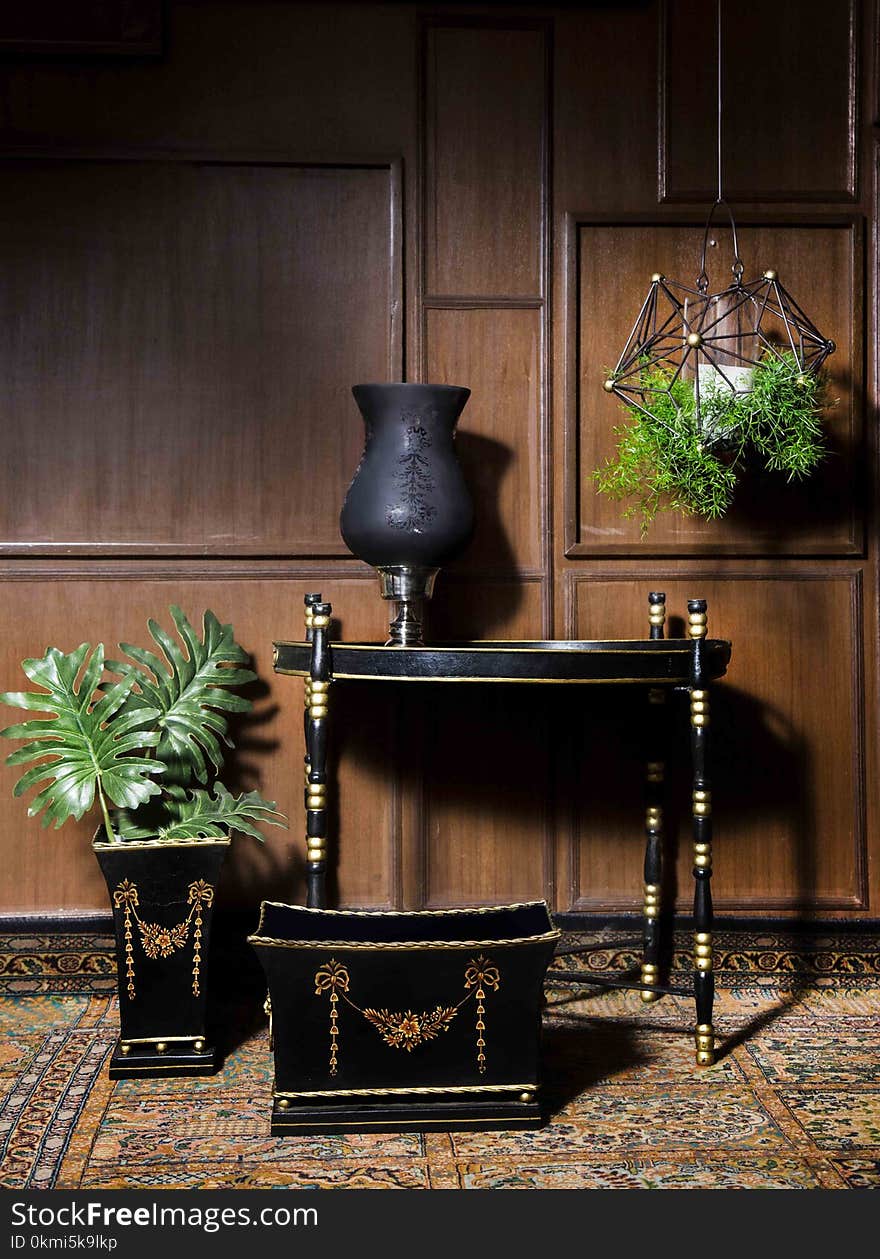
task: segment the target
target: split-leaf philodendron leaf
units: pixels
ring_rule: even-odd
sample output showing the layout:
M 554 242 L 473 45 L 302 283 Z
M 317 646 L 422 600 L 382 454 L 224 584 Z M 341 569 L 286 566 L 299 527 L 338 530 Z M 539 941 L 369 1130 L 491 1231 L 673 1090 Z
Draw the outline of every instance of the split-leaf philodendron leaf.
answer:
M 134 663 L 107 660 L 106 668 L 137 685 L 125 700 L 127 709 L 134 711 L 142 707 L 158 711 L 160 736 L 156 755 L 173 766 L 181 763 L 187 779 L 193 774 L 204 784 L 208 778 L 207 758 L 218 771 L 224 763 L 221 742 L 229 746 L 226 712 L 248 712 L 252 703 L 226 689 L 253 681 L 256 676 L 250 669 L 237 667 L 248 662 L 248 655 L 235 641 L 231 625 L 222 625 L 211 611 L 204 612 L 202 640 L 179 607 L 171 606 L 171 613 L 186 651 L 152 619 L 148 622 L 150 633 L 165 657 L 127 643 L 119 643 L 122 650 Z
M 276 811 L 274 802 L 266 801 L 256 791 L 243 793 L 237 799 L 218 782 L 214 787 L 214 797 L 206 790 L 195 789 L 187 800 L 174 803 L 173 809 L 176 819 L 171 824 L 160 829 L 160 838 L 171 839 L 191 837 L 214 838 L 221 837 L 230 831 L 238 831 L 262 840 L 257 824 L 284 825 L 283 816 Z
M 16 796 L 40 784 L 29 810 L 31 817 L 43 812 L 42 824 L 60 826 L 69 816 L 79 820 L 98 797 L 108 840 L 220 838 L 235 829 L 261 840 L 259 824 L 284 825 L 286 819 L 254 790 L 234 797 L 223 785 L 214 781 L 213 792 L 194 787 L 194 781 L 207 782 L 210 764 L 217 771 L 222 765 L 221 741 L 229 747 L 227 713 L 250 711 L 250 701 L 229 691 L 254 679 L 245 651 L 235 641 L 231 625 L 222 625 L 212 612 L 205 611 L 201 639 L 178 606 L 170 610 L 183 647 L 151 619 L 148 627 L 163 656 L 122 642 L 119 647 L 135 663 L 106 660 L 103 645 L 83 644 L 69 655 L 51 647 L 43 659 L 23 661 L 24 674 L 45 691 L 0 693 L 0 702 L 45 715 L 1 731 L 1 735 L 26 741 L 6 759 L 9 765 L 31 765 L 14 787 Z
M 161 774 L 166 766 L 158 759 L 128 753 L 157 746 L 160 733 L 145 730 L 159 714 L 157 709 L 144 705 L 130 710 L 127 705 L 135 679 L 127 676 L 95 698 L 104 670 L 104 648 L 84 643 L 69 655 L 51 647 L 43 658 L 24 660 L 22 668 L 29 679 L 46 690 L 39 692 L 9 692 L 0 694 L 0 701 L 10 706 L 55 716 L 32 719 L 0 731 L 3 737 L 25 739 L 25 743 L 7 758 L 8 765 L 33 764 L 18 781 L 13 791 L 17 797 L 38 783 L 45 783 L 32 800 L 27 813 L 33 817 L 44 811 L 42 825 L 59 827 L 71 816 L 78 821 L 94 802 L 96 789 L 106 812 L 105 797 L 121 808 L 134 809 L 161 791 L 151 775 Z

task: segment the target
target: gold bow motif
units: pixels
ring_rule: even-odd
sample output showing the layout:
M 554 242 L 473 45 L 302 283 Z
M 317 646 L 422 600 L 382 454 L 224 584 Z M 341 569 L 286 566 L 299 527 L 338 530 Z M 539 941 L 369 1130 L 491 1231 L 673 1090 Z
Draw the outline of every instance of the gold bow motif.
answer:
M 482 955 L 471 961 L 465 973 L 465 987 L 470 989 L 474 987 L 483 988 L 490 988 L 496 991 L 500 985 L 500 975 L 497 967 Z M 477 996 L 482 996 L 478 991 Z
M 347 993 L 350 983 L 350 976 L 346 967 L 334 959 L 330 959 L 327 963 L 320 967 L 314 978 L 316 996 L 330 990 L 330 1076 L 336 1075 L 338 1064 L 338 1007 L 339 997 L 337 989 L 343 993 Z
M 121 908 L 125 906 L 132 908 L 138 906 L 138 895 L 136 886 L 126 879 L 121 882 L 114 891 L 113 898 L 113 903 L 116 908 Z
M 133 1000 L 136 994 L 131 922 L 132 912 L 137 913 L 138 895 L 136 886 L 126 879 L 119 884 L 113 893 L 113 901 L 115 908 L 124 908 L 124 946 L 127 988 L 127 993 L 129 1000 Z

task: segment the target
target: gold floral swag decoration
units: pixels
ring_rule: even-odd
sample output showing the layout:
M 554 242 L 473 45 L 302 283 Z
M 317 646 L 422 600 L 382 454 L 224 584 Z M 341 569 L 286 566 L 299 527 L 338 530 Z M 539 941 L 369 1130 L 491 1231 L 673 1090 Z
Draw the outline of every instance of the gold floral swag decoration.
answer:
M 144 954 L 151 960 L 170 957 L 173 953 L 184 948 L 189 938 L 190 927 L 193 926 L 193 949 L 192 990 L 194 995 L 200 995 L 200 980 L 203 910 L 213 904 L 215 888 L 200 878 L 189 885 L 187 903 L 191 906 L 185 919 L 169 927 L 142 920 L 138 912 L 139 902 L 137 885 L 126 879 L 117 885 L 113 895 L 114 907 L 124 911 L 124 932 L 127 990 L 129 1001 L 136 998 L 133 938 L 133 921 L 137 925 Z
M 320 966 L 314 977 L 316 996 L 329 993 L 330 1009 L 330 1042 L 329 1075 L 337 1075 L 339 1052 L 339 1004 L 341 999 L 377 1029 L 385 1043 L 391 1047 L 409 1052 L 422 1043 L 435 1039 L 448 1028 L 460 1010 L 473 997 L 476 1001 L 476 1055 L 478 1071 L 483 1075 L 487 1070 L 485 1030 L 485 1002 L 488 990 L 497 992 L 500 986 L 499 969 L 483 955 L 469 961 L 464 977 L 465 995 L 455 1006 L 437 1005 L 430 1011 L 416 1012 L 409 1009 L 402 1012 L 358 1006 L 349 995 L 351 980 L 347 967 L 333 958 Z

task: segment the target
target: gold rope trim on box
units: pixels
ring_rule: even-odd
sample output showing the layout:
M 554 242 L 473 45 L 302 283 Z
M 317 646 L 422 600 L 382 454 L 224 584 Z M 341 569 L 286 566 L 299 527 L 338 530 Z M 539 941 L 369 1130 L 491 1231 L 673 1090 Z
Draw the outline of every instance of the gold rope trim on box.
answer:
M 531 900 L 488 906 L 474 906 L 421 910 L 369 910 L 347 909 L 337 910 L 300 906 L 295 907 L 297 914 L 313 915 L 325 919 L 349 919 L 406 918 L 421 919 L 487 915 L 505 910 L 530 909 L 544 909 L 549 931 L 543 935 L 518 938 L 512 942 L 548 938 L 549 934 L 561 935 L 560 931 L 554 928 L 545 900 Z M 367 942 L 308 940 L 288 941 L 262 936 L 267 908 L 291 909 L 288 903 L 262 900 L 257 930 L 248 938 L 249 942 L 302 948 L 319 946 L 368 948 L 389 946 Z M 463 947 L 472 948 L 482 944 L 502 944 L 508 941 L 424 942 L 435 948 L 445 943 L 449 947 Z M 418 941 L 401 941 L 403 943 L 421 947 Z M 393 942 L 390 947 L 399 947 Z
M 124 910 L 124 947 L 128 998 L 133 1001 L 136 995 L 134 954 L 132 925 L 134 920 L 137 925 L 144 954 L 152 960 L 168 957 L 185 946 L 189 938 L 190 925 L 193 925 L 193 949 L 192 990 L 195 996 L 200 995 L 202 928 L 202 910 L 214 903 L 214 887 L 200 878 L 189 884 L 187 902 L 190 907 L 188 915 L 180 922 L 168 927 L 144 921 L 138 913 L 139 901 L 137 886 L 126 878 L 118 884 L 113 894 L 113 907 Z
M 497 1094 L 510 1092 L 522 1095 L 526 1093 L 535 1094 L 537 1085 L 533 1082 L 524 1084 L 426 1086 L 349 1089 L 345 1090 L 277 1091 L 273 1095 L 275 1100 L 295 1098 L 334 1098 L 368 1096 L 392 1096 L 464 1094 Z
M 91 844 L 94 850 L 119 852 L 121 850 L 147 849 L 160 848 L 169 851 L 183 847 L 197 846 L 204 847 L 228 847 L 231 843 L 231 837 L 221 838 L 188 837 L 174 840 L 160 839 L 145 840 L 105 841 L 94 838 Z M 96 834 L 104 833 L 102 827 Z
M 333 958 L 320 966 L 314 975 L 315 995 L 329 993 L 330 1011 L 329 1033 L 330 1037 L 329 1075 L 337 1075 L 339 1052 L 339 1007 L 340 999 L 356 1011 L 377 1030 L 385 1043 L 393 1048 L 410 1052 L 420 1044 L 437 1038 L 439 1034 L 447 1030 L 459 1011 L 474 996 L 476 1000 L 476 1049 L 477 1069 L 482 1074 L 487 1071 L 486 1048 L 486 1010 L 484 1004 L 488 990 L 497 992 L 500 985 L 500 973 L 496 965 L 481 955 L 469 962 L 464 975 L 465 996 L 454 1006 L 437 1005 L 431 1010 L 416 1013 L 410 1009 L 400 1012 L 387 1009 L 361 1008 L 349 995 L 351 977 L 347 967 Z
M 442 940 L 370 942 L 355 942 L 343 940 L 325 941 L 307 940 L 295 941 L 257 935 L 248 937 L 248 942 L 255 945 L 282 948 L 315 950 L 319 948 L 340 951 L 371 951 L 464 950 L 469 951 L 485 948 L 500 949 L 513 946 L 521 946 L 561 939 L 561 932 L 557 929 L 540 934 L 506 939 L 465 940 L 457 941 Z

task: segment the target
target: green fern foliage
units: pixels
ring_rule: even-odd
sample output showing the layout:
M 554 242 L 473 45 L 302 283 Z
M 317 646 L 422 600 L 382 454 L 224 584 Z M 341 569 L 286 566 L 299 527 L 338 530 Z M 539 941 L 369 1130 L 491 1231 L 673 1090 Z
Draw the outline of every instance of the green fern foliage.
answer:
M 722 387 L 702 393 L 699 409 L 692 383 L 675 374 L 672 366 L 644 366 L 639 383 L 649 399 L 650 415 L 634 406 L 624 408 L 631 422 L 614 428 L 617 444 L 616 455 L 592 474 L 598 491 L 616 500 L 631 500 L 623 513 L 625 518 L 639 517 L 643 538 L 658 512 L 667 510 L 711 520 L 724 516 L 731 504 L 746 458 L 753 455 L 767 470 L 782 472 L 790 480 L 807 476 L 825 457 L 821 418 L 825 405 L 823 376 L 802 372 L 793 353 L 768 352 L 754 369 L 751 391 L 739 394 Z

